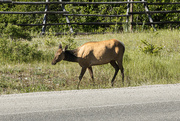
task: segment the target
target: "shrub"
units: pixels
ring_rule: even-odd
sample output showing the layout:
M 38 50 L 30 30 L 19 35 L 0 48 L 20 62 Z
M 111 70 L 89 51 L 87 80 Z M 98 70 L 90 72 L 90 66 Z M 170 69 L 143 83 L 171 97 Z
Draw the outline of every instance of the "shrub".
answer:
M 36 60 L 41 60 L 44 56 L 43 57 L 43 52 L 37 49 L 38 45 L 36 44 L 30 46 L 30 45 L 26 43 L 22 43 L 21 41 L 12 41 L 8 39 L 3 38 L 1 39 L 0 40 L 0 54 L 1 60 L 11 61 L 22 62 L 28 62 Z
M 52 29 L 50 27 L 49 32 L 46 36 L 45 41 L 45 45 L 49 47 L 55 46 L 56 44 L 55 39 L 57 39 Z
M 149 43 L 145 40 L 141 40 L 141 41 L 145 46 L 144 47 L 140 47 L 140 50 L 146 54 L 157 55 L 160 51 L 162 48 L 161 46 L 159 47 L 155 45 Z
M 16 25 L 8 24 L 5 28 L 5 24 L 1 24 L 0 27 L 0 28 L 3 34 L 4 32 L 5 36 L 8 36 L 12 38 L 10 39 L 26 39 L 30 41 L 32 39 L 29 33 L 30 32 L 25 31 L 22 27 Z
M 5 23 L 0 23 L 0 36 L 2 34 L 4 29 L 5 29 Z

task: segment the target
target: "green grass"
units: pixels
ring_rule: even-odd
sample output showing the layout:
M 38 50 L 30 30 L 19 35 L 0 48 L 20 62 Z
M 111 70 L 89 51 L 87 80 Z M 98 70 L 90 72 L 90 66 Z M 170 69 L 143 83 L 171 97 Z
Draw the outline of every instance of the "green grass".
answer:
M 125 81 L 125 86 L 137 86 L 141 85 L 162 84 L 180 83 L 180 30 L 160 30 L 156 32 L 151 32 L 147 31 L 139 33 L 124 33 L 110 34 L 88 35 L 79 35 L 74 38 L 74 41 L 78 47 L 79 46 L 86 42 L 91 41 L 98 41 L 110 39 L 114 38 L 122 41 L 125 45 L 126 49 L 124 57 Z M 33 92 L 40 91 L 50 91 L 69 90 L 76 89 L 81 68 L 77 63 L 66 62 L 64 61 L 58 63 L 55 66 L 51 65 L 51 61 L 57 48 L 59 43 L 66 42 L 68 36 L 55 37 L 53 36 L 47 36 L 45 37 L 38 37 L 32 38 L 32 41 L 22 41 L 22 43 L 28 43 L 29 45 L 38 44 L 38 50 L 42 51 L 45 55 L 48 55 L 46 59 L 39 60 L 35 60 L 31 62 L 21 62 L 9 61 L 0 57 L 0 94 L 21 93 Z M 86 73 L 81 82 L 80 89 L 92 89 L 107 88 L 111 88 L 111 84 L 110 82 L 112 78 L 114 73 L 114 69 L 109 64 L 104 65 L 94 66 L 93 68 L 95 79 L 95 86 L 93 86 L 93 83 L 90 78 L 88 70 Z M 154 45 L 158 47 L 162 47 L 162 49 L 158 51 L 158 54 L 151 54 L 145 53 L 140 49 L 145 47 L 141 40 L 145 40 L 149 43 Z M 119 72 L 116 78 L 114 87 L 118 88 L 122 88 L 121 75 Z

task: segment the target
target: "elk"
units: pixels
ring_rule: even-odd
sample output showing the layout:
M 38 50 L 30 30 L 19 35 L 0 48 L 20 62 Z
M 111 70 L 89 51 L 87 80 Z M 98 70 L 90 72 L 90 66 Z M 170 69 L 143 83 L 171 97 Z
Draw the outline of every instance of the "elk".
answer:
M 119 70 L 121 70 L 122 80 L 123 86 L 124 84 L 124 69 L 122 64 L 123 60 L 124 50 L 125 52 L 125 47 L 123 43 L 115 39 L 111 39 L 111 40 L 100 41 L 96 42 L 88 42 L 84 44 L 76 49 L 72 50 L 67 50 L 68 46 L 66 45 L 65 49 L 64 47 L 63 49 L 61 44 L 59 45 L 59 49 L 56 51 L 55 56 L 52 62 L 52 65 L 54 65 L 62 60 L 68 61 L 71 62 L 76 62 L 82 67 L 81 72 L 79 76 L 79 81 L 77 87 L 78 90 L 80 85 L 81 80 L 87 69 L 89 70 L 90 76 L 94 83 L 94 78 L 93 73 L 92 66 L 105 64 L 109 63 L 114 67 L 115 71 L 114 75 L 111 81 L 111 85 L 113 86 L 115 78 Z

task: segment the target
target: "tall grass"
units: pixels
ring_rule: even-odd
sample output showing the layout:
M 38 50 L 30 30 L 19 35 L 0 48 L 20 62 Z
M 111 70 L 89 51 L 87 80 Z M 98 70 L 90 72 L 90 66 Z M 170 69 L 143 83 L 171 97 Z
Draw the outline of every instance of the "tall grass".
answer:
M 124 58 L 125 80 L 125 86 L 134 86 L 155 84 L 159 84 L 180 83 L 180 30 L 160 30 L 156 32 L 151 32 L 147 31 L 138 33 L 124 33 L 110 34 L 88 35 L 81 35 L 71 38 L 75 44 L 74 47 L 79 46 L 86 42 L 91 41 L 98 41 L 110 39 L 114 38 L 120 40 L 125 44 L 126 48 Z M 1 62 L 0 63 L 0 94 L 19 93 L 42 91 L 67 90 L 76 89 L 81 68 L 77 63 L 73 63 L 64 61 L 58 63 L 55 66 L 51 65 L 51 60 L 53 59 L 54 53 L 57 49 L 59 43 L 63 43 L 68 44 L 67 40 L 70 36 L 62 36 L 58 37 L 52 36 L 47 36 L 43 37 L 38 37 L 32 38 L 32 41 L 22 41 L 30 46 L 35 44 L 39 44 L 37 49 L 45 55 L 45 58 L 32 61 L 27 62 L 21 61 L 11 61 L 4 59 L 0 58 Z M 95 79 L 95 86 L 93 86 L 93 83 L 90 78 L 88 70 L 86 73 L 81 82 L 80 89 L 86 89 L 111 88 L 110 82 L 114 74 L 114 68 L 109 64 L 104 65 L 96 66 L 93 67 Z M 147 42 L 155 47 L 161 47 L 157 54 L 144 53 L 141 48 L 145 48 L 147 46 L 141 40 L 146 40 Z M 121 78 L 121 74 L 119 72 L 116 78 L 114 87 L 121 88 L 122 86 Z

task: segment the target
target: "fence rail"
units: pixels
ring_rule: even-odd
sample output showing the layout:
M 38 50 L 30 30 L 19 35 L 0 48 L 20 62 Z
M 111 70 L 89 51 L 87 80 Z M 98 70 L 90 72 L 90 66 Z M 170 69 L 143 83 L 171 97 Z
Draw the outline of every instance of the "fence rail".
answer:
M 114 25 L 119 24 L 117 25 L 127 24 L 126 22 L 110 22 L 106 23 L 98 22 L 86 22 L 84 23 L 56 23 L 42 24 L 16 24 L 14 25 L 25 26 L 37 26 L 52 25 L 74 25 L 72 24 L 81 25 Z M 180 24 L 180 21 L 161 21 L 157 22 L 145 22 L 147 23 L 141 22 L 133 22 L 129 23 L 129 24 L 134 25 L 144 25 L 159 24 L 172 24 L 176 23 Z
M 92 16 L 105 17 L 127 17 L 129 15 L 104 15 L 90 14 L 62 14 L 65 16 Z
M 165 14 L 170 13 L 180 13 L 180 10 L 177 10 L 173 11 L 149 11 L 135 12 L 128 12 L 128 14 L 144 14 L 148 13 L 152 14 L 161 13 L 167 13 Z
M 4 11 L 0 11 L 0 14 L 66 14 L 70 12 L 62 11 L 40 11 L 26 12 L 12 12 Z
M 167 5 L 167 4 L 171 5 L 176 4 L 180 4 L 180 2 L 175 2 L 173 3 L 146 3 L 149 5 Z
M 68 4 L 79 5 L 83 5 L 86 4 L 84 5 L 89 4 L 121 4 L 136 3 L 148 3 L 145 1 L 141 1 L 127 2 L 23 2 L 9 1 L 0 1 L 0 3 L 5 3 L 20 4 L 33 4 L 31 5 L 35 4 L 33 5 L 44 4 Z
M 20 4 L 33 4 L 31 5 L 35 4 L 33 5 L 44 4 L 69 4 L 78 5 L 82 4 L 80 5 L 85 4 L 120 4 L 135 3 L 147 3 L 149 5 L 163 5 L 170 4 L 168 5 L 175 4 L 180 4 L 180 2 L 168 3 L 158 3 L 160 2 L 156 3 L 149 3 L 146 1 L 136 1 L 130 2 L 132 1 L 126 2 L 20 2 L 12 1 L 4 0 L 0 0 L 0 3 L 5 3 Z

